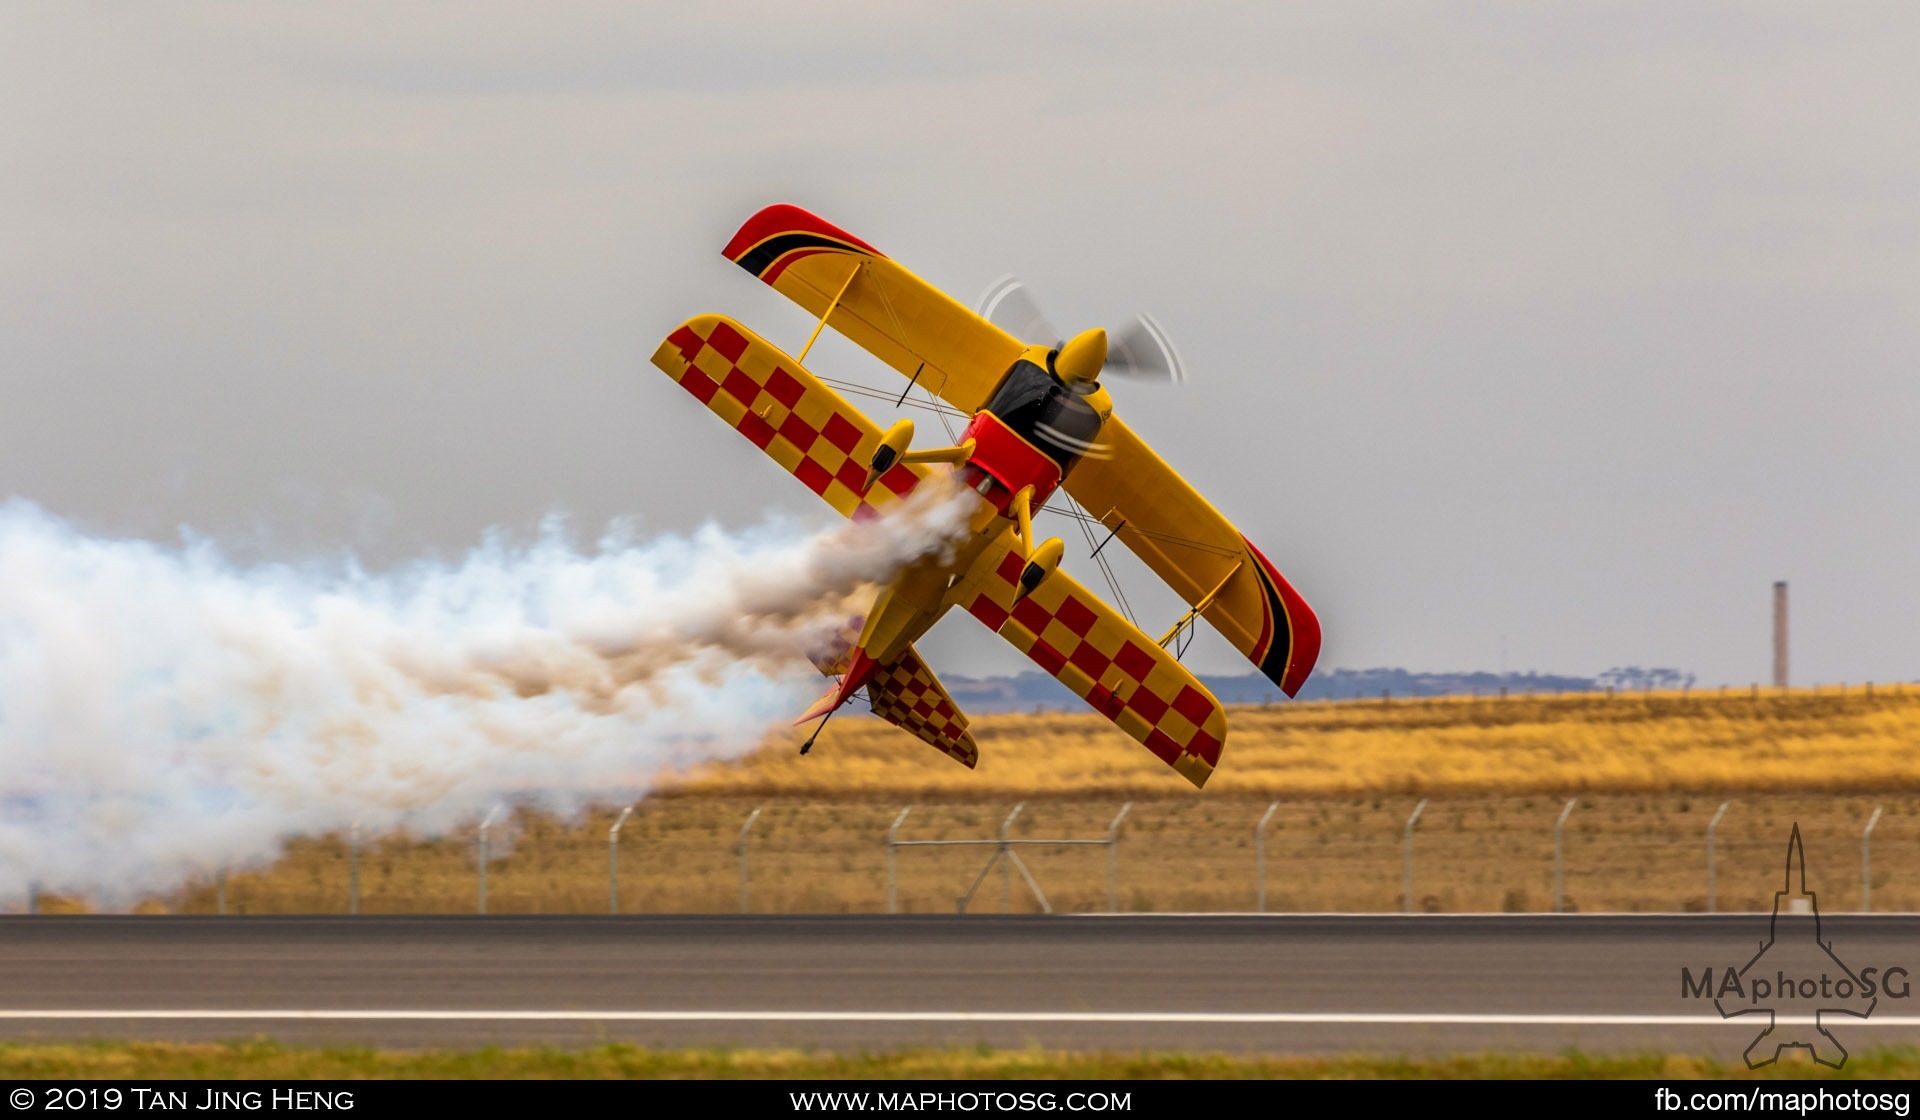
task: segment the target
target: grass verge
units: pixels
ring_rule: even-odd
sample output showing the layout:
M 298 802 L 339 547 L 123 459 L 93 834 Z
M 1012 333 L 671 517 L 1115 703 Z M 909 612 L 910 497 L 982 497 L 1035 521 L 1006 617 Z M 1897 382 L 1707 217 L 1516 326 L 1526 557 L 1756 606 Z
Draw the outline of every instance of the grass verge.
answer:
M 1854 1056 L 1840 1072 L 1797 1059 L 1749 1072 L 1742 1062 L 1666 1054 L 1591 1055 L 1573 1051 L 1549 1056 L 1486 1054 L 1435 1057 L 1385 1056 L 1241 1056 L 1201 1053 L 1089 1053 L 1039 1050 L 926 1049 L 844 1054 L 791 1050 L 655 1049 L 617 1043 L 577 1049 L 543 1047 L 405 1051 L 354 1047 L 293 1047 L 267 1041 L 198 1044 L 144 1043 L 0 1044 L 0 1075 L 11 1078 L 194 1079 L 795 1079 L 1478 1079 L 1910 1078 L 1920 1073 L 1920 1053 L 1911 1048 L 1874 1049 Z

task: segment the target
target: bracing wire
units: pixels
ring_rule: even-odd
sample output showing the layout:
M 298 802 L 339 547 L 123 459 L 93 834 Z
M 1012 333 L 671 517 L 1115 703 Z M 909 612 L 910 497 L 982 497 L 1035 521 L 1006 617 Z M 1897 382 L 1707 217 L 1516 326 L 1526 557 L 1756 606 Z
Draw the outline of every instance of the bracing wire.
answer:
M 1227 558 L 1239 558 L 1237 550 L 1179 535 L 1130 525 L 1129 531 L 1143 537 L 1164 543 L 1180 545 Z M 933 390 L 922 387 L 928 399 L 924 401 L 909 398 L 903 406 L 933 413 L 939 417 L 951 441 L 958 442 L 958 434 L 950 422 L 956 419 L 965 420 L 972 418 L 965 413 L 939 400 Z M 848 395 L 898 404 L 899 397 L 858 383 L 814 374 L 824 383 Z M 1071 509 L 1048 505 L 1036 512 L 1082 521 L 1090 526 L 1105 524 L 1076 505 Z
M 1138 627 L 1138 620 L 1119 582 L 1106 557 L 1099 552 L 1091 526 L 1099 522 L 1087 514 L 1071 495 L 1066 496 L 1073 513 L 1068 515 L 1079 524 L 1087 543 L 1093 561 L 1102 573 L 1115 602 L 1134 626 Z
M 909 407 L 931 412 L 939 419 L 951 442 L 959 442 L 953 421 L 971 419 L 967 414 L 943 402 L 931 387 L 920 385 L 917 372 L 906 391 L 896 396 L 859 383 L 821 376 L 821 381 L 851 396 L 885 401 L 896 407 Z M 1100 570 L 1116 604 L 1135 627 L 1139 626 L 1138 619 L 1109 561 L 1102 552 L 1104 542 L 1095 542 L 1092 526 L 1106 524 L 1091 515 L 1068 493 L 1066 508 L 1044 507 L 1037 512 L 1066 517 L 1078 523 L 1088 546 L 1091 558 Z M 1173 534 L 1151 530 L 1133 524 L 1131 530 L 1142 537 L 1166 543 L 1180 545 L 1226 557 L 1238 556 L 1236 550 Z M 906 333 L 882 283 L 869 276 L 894 327 L 897 340 L 906 346 Z M 1183 656 L 1193 637 L 1193 619 L 1190 615 L 1172 637 L 1176 658 Z M 907 400 L 916 384 L 922 389 L 926 402 Z

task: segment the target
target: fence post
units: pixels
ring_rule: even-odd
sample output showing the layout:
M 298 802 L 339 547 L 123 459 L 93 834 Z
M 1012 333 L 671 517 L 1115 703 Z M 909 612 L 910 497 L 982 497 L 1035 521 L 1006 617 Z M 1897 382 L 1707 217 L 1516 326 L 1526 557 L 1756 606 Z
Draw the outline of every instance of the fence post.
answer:
M 350 825 L 348 836 L 349 888 L 348 911 L 349 915 L 357 915 L 359 910 L 360 881 L 359 874 L 359 833 L 360 823 L 357 819 Z
M 1267 881 L 1265 857 L 1265 836 L 1267 827 L 1281 803 L 1277 800 L 1271 803 L 1255 828 L 1256 850 L 1257 912 L 1266 912 L 1267 892 Z
M 898 914 L 896 853 L 897 833 L 913 807 L 911 805 L 902 809 L 894 820 L 887 833 L 887 913 Z
M 739 908 L 742 914 L 749 913 L 749 885 L 748 852 L 749 833 L 763 807 L 756 807 L 743 824 L 738 837 L 738 852 L 740 869 Z
M 1870 894 L 1871 890 L 1870 867 L 1870 836 L 1882 814 L 1882 807 L 1877 805 L 1862 833 L 1862 901 L 1861 906 L 1862 912 L 1871 912 Z
M 633 811 L 634 806 L 629 804 L 620 813 L 610 828 L 608 837 L 609 910 L 610 914 L 619 914 L 618 869 L 618 846 L 619 836 L 623 825 Z
M 998 853 L 1001 865 L 1002 905 L 1000 911 L 1003 915 L 1010 913 L 1012 867 L 1007 858 L 1010 852 L 1008 842 L 1010 826 L 1024 809 L 1024 801 L 1016 805 L 1000 826 Z
M 1002 869 L 1002 913 L 1010 912 L 1010 883 L 1012 871 L 1017 870 L 1043 913 L 1053 914 L 1053 908 L 1031 872 L 1013 850 L 1016 844 L 1105 845 L 1111 847 L 1116 840 L 1119 821 L 1125 816 L 1129 804 L 1110 827 L 1109 839 L 1103 840 L 1039 840 L 1013 841 L 1009 834 L 1011 825 L 1024 809 L 1024 802 L 1016 805 L 1001 825 L 996 838 L 985 840 L 937 841 L 900 841 L 901 846 L 918 845 L 936 846 L 950 844 L 993 847 L 993 853 L 964 893 L 956 897 L 956 914 L 965 914 L 970 901 L 997 865 Z
M 216 913 L 223 916 L 227 913 L 226 898 L 227 875 L 225 867 L 223 866 L 216 871 Z
M 1404 913 L 1413 914 L 1413 865 L 1412 844 L 1413 830 L 1427 802 L 1427 798 L 1422 798 L 1417 804 L 1407 820 L 1404 830 L 1403 839 L 1404 871 Z
M 480 824 L 478 830 L 478 882 L 477 913 L 484 915 L 488 912 L 488 894 L 489 830 L 498 813 L 498 806 L 490 811 Z
M 1553 913 L 1563 913 L 1563 852 L 1562 837 L 1564 824 L 1579 802 L 1577 797 L 1568 800 L 1554 826 L 1554 882 Z
M 1108 863 L 1108 913 L 1117 913 L 1117 853 L 1118 831 L 1122 823 L 1130 811 L 1132 802 L 1130 801 L 1124 804 L 1109 826 L 1107 841 Z
M 1723 802 L 1709 824 L 1707 831 L 1707 910 L 1710 914 L 1716 911 L 1715 846 L 1714 840 L 1716 827 L 1730 806 L 1731 801 Z

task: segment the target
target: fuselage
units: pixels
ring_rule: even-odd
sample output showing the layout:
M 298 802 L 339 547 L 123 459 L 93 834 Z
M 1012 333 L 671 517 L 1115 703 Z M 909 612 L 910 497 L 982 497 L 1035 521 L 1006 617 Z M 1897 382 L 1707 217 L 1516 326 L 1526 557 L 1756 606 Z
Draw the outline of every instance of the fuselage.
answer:
M 1038 512 L 1082 457 L 1102 454 L 1098 434 L 1111 414 L 1111 400 L 1097 383 L 1068 383 L 1051 373 L 1053 350 L 1031 346 L 1005 373 L 985 406 L 973 417 L 961 439 L 974 442 L 974 455 L 958 469 L 960 481 L 975 491 L 1002 516 L 1012 518 L 1009 506 L 1014 495 L 1029 488 L 1031 509 Z

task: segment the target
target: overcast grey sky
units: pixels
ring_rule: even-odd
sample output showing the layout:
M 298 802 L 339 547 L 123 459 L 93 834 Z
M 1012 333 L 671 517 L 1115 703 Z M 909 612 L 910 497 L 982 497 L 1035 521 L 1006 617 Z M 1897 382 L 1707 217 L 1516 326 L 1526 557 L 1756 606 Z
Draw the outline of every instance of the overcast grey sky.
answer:
M 1323 667 L 1500 668 L 1571 672 L 1673 664 L 1716 684 L 1767 678 L 1770 581 L 1793 581 L 1796 681 L 1920 678 L 1920 261 L 1920 8 L 1897 4 L 944 5 L 842 4 L 85 4 L 0 6 L 0 488 L 99 531 L 175 540 L 184 524 L 259 557 L 354 547 L 377 563 L 462 552 L 492 525 L 523 533 L 557 510 L 587 532 L 624 513 L 662 530 L 830 515 L 646 363 L 657 341 L 688 314 L 724 310 L 797 350 L 806 317 L 717 255 L 742 218 L 774 200 L 811 207 L 966 301 L 1005 270 L 1027 278 L 1068 330 L 1150 308 L 1178 339 L 1195 379 L 1183 389 L 1115 385 L 1117 408 L 1285 570 L 1323 617 Z M 1026 662 L 961 618 L 931 644 L 957 672 L 1019 671 Z M 827 343 L 810 364 L 828 374 L 899 384 L 856 350 Z M 1156 634 L 1175 613 L 1128 567 Z M 1217 642 L 1196 652 L 1202 670 L 1240 670 Z

